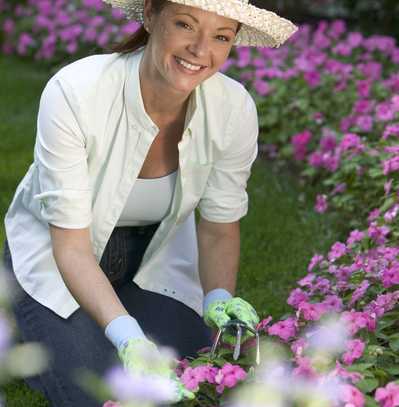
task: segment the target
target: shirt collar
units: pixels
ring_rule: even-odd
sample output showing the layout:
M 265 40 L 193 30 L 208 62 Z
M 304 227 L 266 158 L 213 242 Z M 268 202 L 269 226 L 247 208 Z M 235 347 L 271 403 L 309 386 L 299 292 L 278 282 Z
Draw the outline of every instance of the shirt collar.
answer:
M 127 113 L 131 120 L 139 124 L 143 128 L 155 135 L 159 132 L 159 128 L 157 126 L 152 120 L 145 110 L 141 92 L 139 73 L 139 66 L 144 53 L 144 47 L 139 50 L 131 54 L 129 63 L 128 64 L 128 77 L 125 86 L 125 101 L 127 108 Z M 192 131 L 193 124 L 198 113 L 199 99 L 199 86 L 197 86 L 190 95 L 185 122 L 185 130 L 189 129 Z

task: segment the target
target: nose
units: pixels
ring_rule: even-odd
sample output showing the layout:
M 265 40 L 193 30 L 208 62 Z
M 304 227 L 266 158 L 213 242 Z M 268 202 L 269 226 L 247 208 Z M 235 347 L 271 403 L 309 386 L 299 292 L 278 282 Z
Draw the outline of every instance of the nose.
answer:
M 209 51 L 210 46 L 209 39 L 203 34 L 199 34 L 194 37 L 188 48 L 191 54 L 198 58 L 201 58 L 206 57 Z

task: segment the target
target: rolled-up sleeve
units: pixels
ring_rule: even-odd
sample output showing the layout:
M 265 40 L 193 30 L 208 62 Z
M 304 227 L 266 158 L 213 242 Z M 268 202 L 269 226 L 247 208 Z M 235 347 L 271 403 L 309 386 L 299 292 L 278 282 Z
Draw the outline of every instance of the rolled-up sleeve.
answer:
M 258 146 L 257 142 L 259 130 L 256 106 L 250 94 L 246 92 L 246 96 L 242 105 L 238 106 L 238 110 L 233 112 L 232 117 L 228 124 L 226 137 L 230 138 L 230 143 L 214 163 L 208 179 L 206 187 L 198 206 L 201 217 L 211 222 L 226 223 L 235 222 L 247 214 L 248 208 L 248 195 L 246 191 L 247 183 L 251 170 L 252 165 L 257 156 L 258 150 Z
M 40 213 L 44 221 L 59 227 L 74 229 L 88 227 L 92 221 L 91 204 L 91 194 L 88 170 L 85 131 L 82 121 L 83 114 L 74 94 L 71 88 L 56 77 L 52 77 L 41 94 L 37 123 L 37 132 L 34 151 L 34 160 L 37 167 L 39 193 L 34 195 L 34 199 L 40 202 Z

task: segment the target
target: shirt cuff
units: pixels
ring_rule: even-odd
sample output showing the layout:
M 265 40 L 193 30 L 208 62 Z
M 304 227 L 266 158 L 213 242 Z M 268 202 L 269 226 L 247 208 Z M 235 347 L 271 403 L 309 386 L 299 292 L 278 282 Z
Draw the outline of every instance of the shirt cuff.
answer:
M 204 298 L 203 303 L 203 315 L 204 315 L 209 305 L 215 301 L 223 301 L 231 299 L 233 297 L 230 292 L 226 290 L 221 288 L 217 288 L 212 290 L 208 292 Z
M 129 339 L 136 338 L 146 338 L 146 337 L 136 319 L 129 315 L 123 315 L 114 319 L 106 326 L 105 331 L 105 336 L 112 342 L 115 347 L 119 350 L 121 346 L 125 344 Z

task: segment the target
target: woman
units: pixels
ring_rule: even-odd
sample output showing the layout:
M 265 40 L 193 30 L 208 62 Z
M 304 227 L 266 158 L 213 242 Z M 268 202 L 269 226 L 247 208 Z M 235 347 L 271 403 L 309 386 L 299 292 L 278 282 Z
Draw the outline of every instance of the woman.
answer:
M 156 343 L 174 347 L 180 357 L 193 356 L 198 349 L 211 343 L 211 328 L 220 327 L 231 318 L 238 318 L 253 326 L 259 321 L 251 304 L 234 296 L 239 259 L 239 219 L 247 213 L 246 183 L 257 152 L 258 123 L 255 104 L 243 86 L 218 72 L 235 44 L 257 46 L 279 46 L 296 30 L 294 25 L 272 13 L 248 5 L 245 0 L 109 0 L 112 5 L 122 7 L 129 17 L 144 21 L 143 28 L 114 53 L 83 58 L 63 68 L 49 80 L 41 96 L 33 163 L 19 185 L 6 215 L 5 263 L 22 288 L 14 309 L 22 340 L 42 342 L 50 351 L 52 358 L 49 370 L 42 375 L 27 380 L 31 386 L 44 392 L 54 406 L 95 406 L 96 402 L 84 394 L 74 382 L 74 375 L 80 367 L 102 374 L 114 361 L 116 349 L 126 368 L 135 368 L 144 349 L 157 350 Z M 176 380 L 176 400 L 193 396 Z M 200 217 L 197 229 L 193 210 L 198 206 Z

